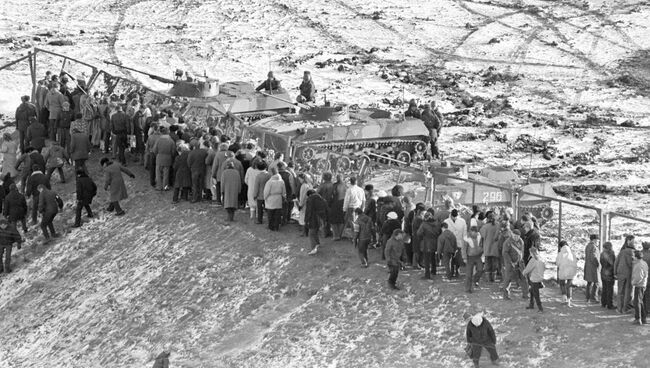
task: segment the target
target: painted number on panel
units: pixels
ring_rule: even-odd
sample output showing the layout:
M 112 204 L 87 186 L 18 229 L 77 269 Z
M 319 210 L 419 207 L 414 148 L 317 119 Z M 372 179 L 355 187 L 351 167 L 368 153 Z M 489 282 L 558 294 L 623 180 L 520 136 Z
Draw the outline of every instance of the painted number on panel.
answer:
M 484 192 L 483 198 L 483 202 L 487 204 L 487 203 L 494 202 L 499 202 L 503 201 L 503 193 L 500 191 L 495 191 L 493 192 Z

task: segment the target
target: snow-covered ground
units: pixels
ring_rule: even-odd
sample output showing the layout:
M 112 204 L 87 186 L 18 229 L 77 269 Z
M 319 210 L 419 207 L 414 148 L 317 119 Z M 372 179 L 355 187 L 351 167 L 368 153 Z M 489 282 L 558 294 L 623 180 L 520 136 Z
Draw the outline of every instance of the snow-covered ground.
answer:
M 650 92 L 650 22 L 650 4 L 646 1 L 492 0 L 488 1 L 342 0 L 150 0 L 5 0 L 0 3 L 0 65 L 25 55 L 34 46 L 80 58 L 115 74 L 129 76 L 162 91 L 167 85 L 103 64 L 105 59 L 168 77 L 177 68 L 222 79 L 260 82 L 270 68 L 294 96 L 304 70 L 311 70 L 320 99 L 398 110 L 397 99 L 438 100 L 442 112 L 451 113 L 472 106 L 474 110 L 459 123 L 444 129 L 440 145 L 447 157 L 471 161 L 473 166 L 505 165 L 550 181 L 570 198 L 650 219 Z M 129 216 L 119 220 L 104 216 L 47 249 L 27 247 L 17 253 L 16 273 L 0 279 L 5 344 L 0 349 L 0 365 L 11 367 L 92 367 L 96 366 L 143 367 L 163 348 L 171 348 L 173 367 L 334 367 L 469 366 L 462 352 L 463 311 L 486 308 L 495 324 L 505 366 L 522 367 L 643 366 L 649 355 L 635 346 L 649 330 L 627 328 L 628 317 L 607 314 L 598 307 L 582 305 L 569 312 L 552 300 L 545 315 L 531 317 L 523 312 L 523 301 L 501 302 L 495 285 L 468 298 L 457 284 L 425 283 L 413 272 L 405 277 L 406 291 L 391 295 L 383 289 L 385 274 L 375 253 L 371 270 L 359 270 L 349 245 L 326 243 L 324 254 L 314 259 L 298 255 L 305 244 L 292 236 L 271 235 L 250 225 L 223 226 L 220 212 L 212 208 L 170 207 L 141 180 L 129 204 Z M 10 120 L 21 96 L 30 92 L 29 67 L 25 61 L 0 72 L 0 112 Z M 595 231 L 594 212 L 566 206 L 564 232 L 576 250 L 583 248 L 587 231 Z M 626 232 L 650 239 L 649 227 L 618 218 L 612 221 L 615 247 Z M 522 134 L 552 142 L 554 155 L 530 154 L 515 144 Z M 38 75 L 61 69 L 61 59 L 38 55 Z M 551 222 L 543 233 L 546 244 L 553 245 L 557 224 Z M 580 185 L 601 185 L 611 192 L 580 191 Z M 74 76 L 91 71 L 75 64 L 66 67 Z M 74 46 L 48 46 L 52 40 L 71 40 Z M 556 298 L 556 288 L 548 287 L 543 298 Z

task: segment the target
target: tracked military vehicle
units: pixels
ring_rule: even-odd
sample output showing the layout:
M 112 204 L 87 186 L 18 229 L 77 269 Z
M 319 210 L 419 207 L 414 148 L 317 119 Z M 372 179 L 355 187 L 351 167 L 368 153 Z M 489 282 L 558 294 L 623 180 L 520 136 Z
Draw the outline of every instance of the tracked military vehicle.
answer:
M 173 79 L 163 77 L 111 62 L 105 61 L 106 64 L 114 65 L 120 68 L 145 75 L 152 79 L 172 86 L 169 90 L 160 92 L 164 95 L 184 101 L 181 113 L 185 121 L 194 121 L 211 127 L 217 125 L 228 115 L 233 115 L 245 120 L 253 120 L 272 115 L 292 111 L 293 105 L 287 102 L 290 98 L 287 92 L 282 88 L 272 91 L 267 94 L 256 91 L 254 86 L 247 82 L 235 81 L 222 83 L 218 80 L 204 76 L 193 76 L 181 70 L 176 70 Z M 241 129 L 238 125 L 229 121 L 223 123 L 222 130 L 224 134 L 233 134 L 236 128 Z M 270 94 L 277 98 L 268 97 Z
M 492 207 L 513 207 L 518 201 L 519 213 L 529 212 L 543 222 L 553 217 L 550 198 L 557 197 L 551 184 L 535 178 L 520 178 L 516 172 L 510 169 L 502 167 L 486 167 L 475 173 L 469 173 L 466 165 L 461 164 L 435 163 L 429 166 L 428 171 L 433 176 L 435 184 L 433 193 L 436 204 L 443 204 L 446 197 L 450 198 L 455 202 L 469 207 L 476 205 L 483 208 Z M 469 182 L 453 178 L 455 176 L 459 178 L 472 180 L 475 182 Z M 542 198 L 529 194 L 537 194 L 547 198 Z
M 257 140 L 259 145 L 267 150 L 285 153 L 285 157 L 292 157 L 296 165 L 309 165 L 319 172 L 331 170 L 337 172 L 353 171 L 365 162 L 376 161 L 384 163 L 399 162 L 407 165 L 415 160 L 425 160 L 427 152 L 428 131 L 422 120 L 399 116 L 395 117 L 388 111 L 377 109 L 326 103 L 325 105 L 306 108 L 295 114 L 282 114 L 260 120 L 245 129 L 244 138 Z

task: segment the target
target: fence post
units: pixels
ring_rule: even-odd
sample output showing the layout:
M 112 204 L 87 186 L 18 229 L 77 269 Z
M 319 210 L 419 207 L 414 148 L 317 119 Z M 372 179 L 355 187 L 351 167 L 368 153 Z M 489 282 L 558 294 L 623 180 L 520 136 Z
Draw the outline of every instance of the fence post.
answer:
M 474 205 L 475 204 L 476 190 L 476 183 L 472 183 L 472 203 L 470 204 Z
M 559 202 L 558 221 L 558 243 L 561 239 L 562 241 L 562 202 Z

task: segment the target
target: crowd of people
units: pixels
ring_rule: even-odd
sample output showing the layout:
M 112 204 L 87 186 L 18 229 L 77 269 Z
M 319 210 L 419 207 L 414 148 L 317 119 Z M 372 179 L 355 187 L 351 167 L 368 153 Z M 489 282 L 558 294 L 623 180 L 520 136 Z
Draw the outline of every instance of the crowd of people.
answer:
M 247 208 L 252 223 L 267 224 L 269 231 L 277 231 L 293 222 L 298 222 L 301 235 L 310 239 L 309 255 L 318 254 L 322 236 L 337 241 L 347 241 L 355 247 L 362 268 L 370 265 L 369 251 L 378 250 L 378 257 L 386 262 L 389 271 L 388 286 L 397 290 L 399 272 L 407 268 L 423 271 L 422 279 L 457 279 L 464 268 L 464 289 L 469 294 L 486 284 L 499 283 L 505 300 L 511 300 L 511 288 L 517 284 L 523 297 L 529 301 L 528 308 L 543 311 L 540 295 L 546 266 L 540 254 L 542 245 L 535 217 L 528 212 L 516 220 L 508 208 L 478 209 L 464 214 L 448 199 L 442 208 L 434 208 L 421 203 L 414 204 L 399 184 L 388 193 L 367 182 L 362 188 L 356 178 L 326 172 L 316 177 L 309 166 L 297 168 L 280 151 L 271 157 L 253 141 L 221 135 L 214 129 L 187 124 L 173 108 L 164 109 L 146 101 L 138 94 L 104 96 L 98 92 L 90 95 L 80 79 L 71 91 L 68 77 L 48 74 L 38 85 L 34 105 L 26 95 L 16 111 L 17 143 L 12 135 L 4 134 L 0 150 L 4 156 L 0 194 L 4 219 L 0 220 L 0 244 L 5 255 L 4 272 L 11 272 L 11 248 L 23 242 L 17 227 L 26 233 L 28 214 L 34 224 L 41 215 L 40 227 L 46 240 L 59 236 L 52 222 L 62 207 L 62 200 L 52 188 L 52 175 L 57 172 L 62 184 L 66 182 L 64 165 L 74 163 L 76 190 L 75 227 L 80 227 L 83 209 L 89 218 L 94 216 L 91 205 L 98 189 L 86 165 L 91 151 L 104 156 L 99 162 L 104 174 L 104 189 L 110 190 L 108 211 L 120 216 L 125 214 L 119 202 L 128 197 L 123 175 L 136 177 L 126 166 L 134 163 L 144 165 L 151 186 L 160 192 L 171 191 L 171 202 L 213 202 L 225 209 L 228 221 L 235 221 L 236 210 Z M 623 313 L 635 310 L 635 323 L 645 323 L 650 295 L 647 264 L 650 260 L 650 243 L 643 243 L 643 252 L 635 250 L 634 237 L 628 236 L 620 253 L 616 257 L 608 241 L 599 255 L 599 237 L 592 234 L 585 250 L 586 301 L 595 302 L 601 289 L 600 304 Z M 557 257 L 558 278 L 565 304 L 570 307 L 572 302 L 572 281 L 577 275 L 577 261 L 567 241 L 559 241 Z M 425 104 L 423 112 L 412 101 L 406 115 L 423 119 L 431 132 L 432 156 L 439 156 L 436 143 L 442 123 L 438 111 Z M 312 102 L 315 89 L 310 75 L 305 74 L 303 100 Z M 259 89 L 280 87 L 271 73 Z M 615 279 L 618 283 L 618 304 L 614 307 L 613 292 Z M 484 322 L 478 318 L 470 323 L 478 329 Z

